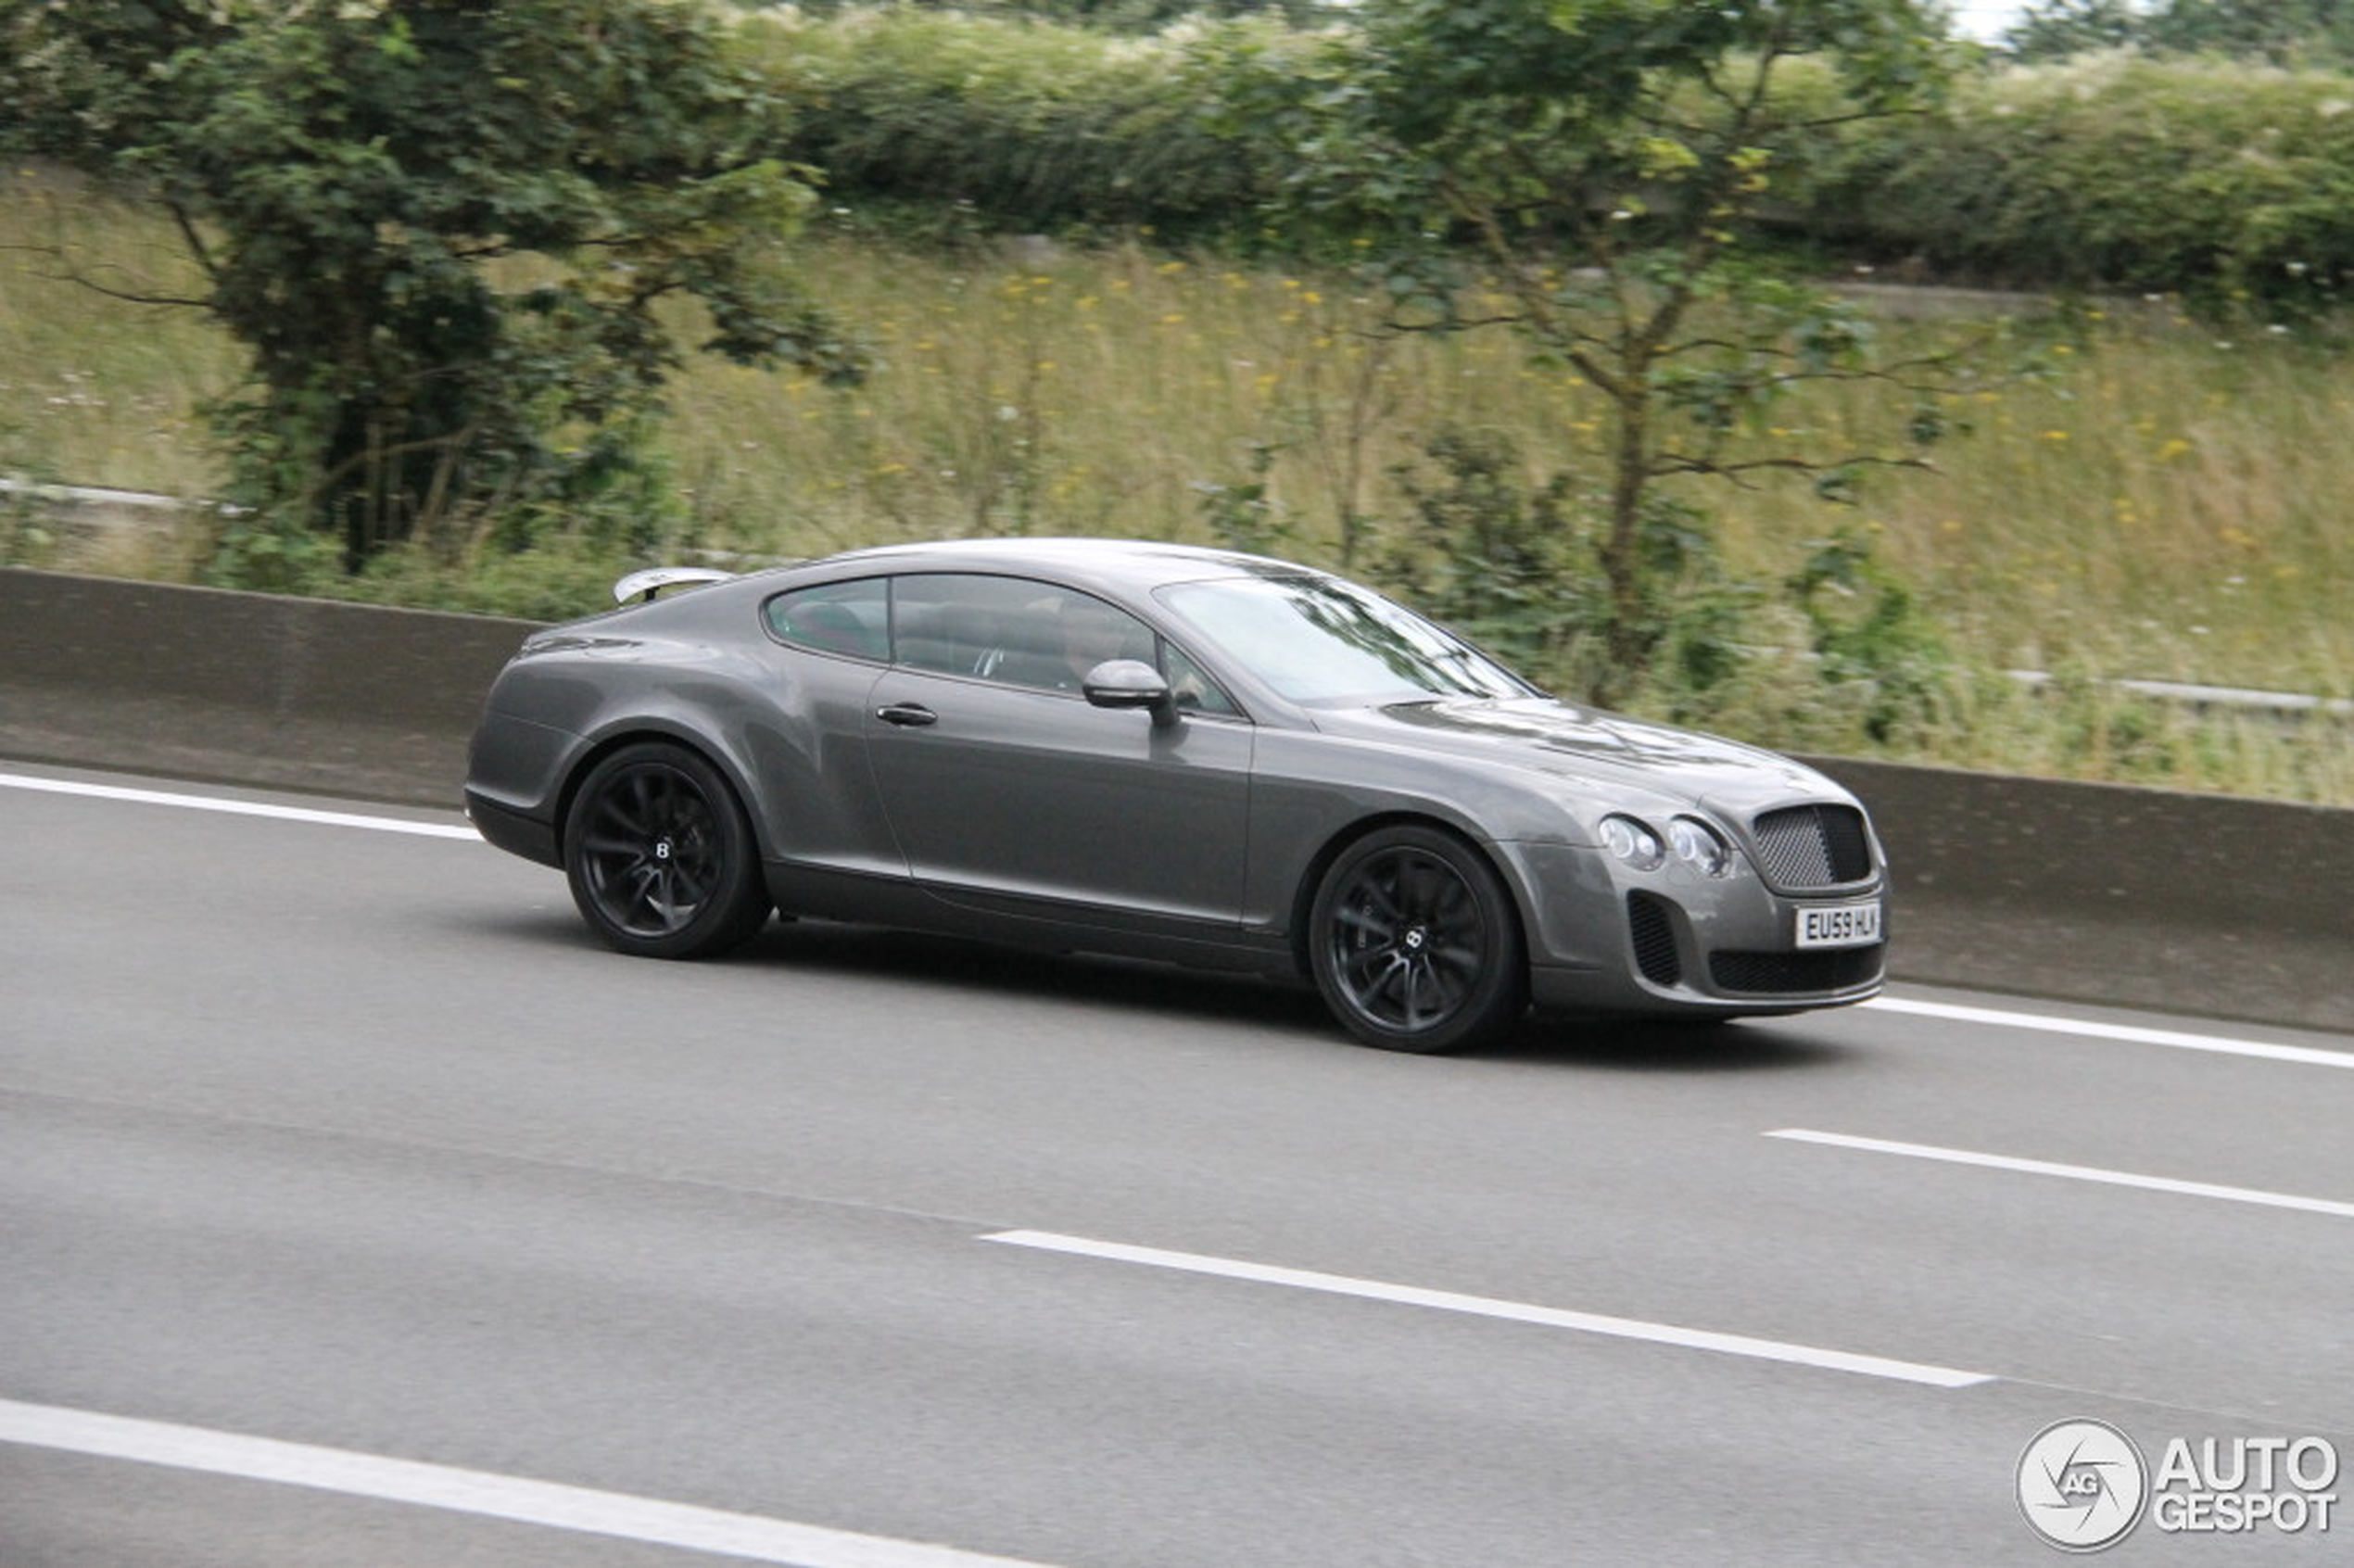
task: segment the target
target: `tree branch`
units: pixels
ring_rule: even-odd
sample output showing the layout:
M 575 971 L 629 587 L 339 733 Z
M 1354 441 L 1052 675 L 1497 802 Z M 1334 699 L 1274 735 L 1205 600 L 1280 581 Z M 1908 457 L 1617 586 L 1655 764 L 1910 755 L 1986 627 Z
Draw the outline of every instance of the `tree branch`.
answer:
M 58 262 L 61 271 L 38 274 L 51 281 L 67 282 L 108 298 L 135 305 L 209 309 L 211 303 L 209 299 L 138 292 L 100 283 L 70 263 L 68 251 L 63 247 L 14 244 L 0 244 L 0 251 L 18 252 L 48 257 Z
M 1757 487 L 1751 476 L 1771 471 L 1817 476 L 1857 468 L 1886 468 L 1936 473 L 1936 465 L 1928 459 L 1917 457 L 1894 457 L 1882 454 L 1858 454 L 1834 460 L 1784 456 L 1728 461 L 1664 449 L 1654 454 L 1649 473 L 1654 478 L 1694 475 L 1721 478 L 1741 489 L 1754 491 Z

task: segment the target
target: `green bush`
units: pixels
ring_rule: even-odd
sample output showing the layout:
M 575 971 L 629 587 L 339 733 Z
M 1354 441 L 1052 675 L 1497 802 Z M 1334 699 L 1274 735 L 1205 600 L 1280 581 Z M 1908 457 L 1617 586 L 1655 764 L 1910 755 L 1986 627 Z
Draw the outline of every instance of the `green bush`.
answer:
M 1266 175 L 1252 156 L 1213 134 L 1204 114 L 1216 95 L 1197 79 L 1196 47 L 1207 32 L 1181 32 L 1140 39 L 1030 20 L 899 8 L 848 13 L 827 21 L 767 17 L 746 29 L 756 56 L 800 88 L 805 103 L 785 154 L 823 171 L 829 199 L 839 207 L 918 204 L 956 215 L 981 233 L 1069 234 L 1107 230 L 1150 229 L 1170 239 L 1207 238 L 1241 232 L 1255 222 Z
M 1933 277 L 2041 290 L 2176 294 L 2203 310 L 2284 321 L 2328 315 L 2354 287 L 2354 75 L 2120 54 L 2038 67 L 1993 66 L 1966 84 L 1950 116 L 1855 130 L 1775 171 L 1780 236 L 1820 265 L 1902 261 Z M 785 155 L 822 171 L 831 203 L 859 220 L 890 215 L 931 235 L 1147 232 L 1171 244 L 1259 245 L 1261 208 L 1285 173 L 1272 149 L 1216 129 L 1248 121 L 1220 111 L 1247 94 L 1280 91 L 1307 36 L 1262 23 L 1189 25 L 1143 38 L 1025 19 L 890 6 L 815 19 L 777 12 L 748 20 L 744 35 L 760 60 L 796 86 L 804 104 Z M 1822 93 L 1829 84 L 1793 71 L 1788 92 Z

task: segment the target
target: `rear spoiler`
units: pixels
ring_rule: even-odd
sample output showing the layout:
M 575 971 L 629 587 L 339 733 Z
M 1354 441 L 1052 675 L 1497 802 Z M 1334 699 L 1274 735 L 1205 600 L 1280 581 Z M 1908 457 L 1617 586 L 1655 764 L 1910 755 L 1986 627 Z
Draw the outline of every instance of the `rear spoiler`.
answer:
M 660 567 L 636 571 L 622 576 L 614 584 L 613 592 L 616 603 L 626 605 L 631 600 L 641 597 L 651 602 L 663 589 L 688 585 L 700 585 L 730 579 L 737 574 L 714 568 L 699 567 Z

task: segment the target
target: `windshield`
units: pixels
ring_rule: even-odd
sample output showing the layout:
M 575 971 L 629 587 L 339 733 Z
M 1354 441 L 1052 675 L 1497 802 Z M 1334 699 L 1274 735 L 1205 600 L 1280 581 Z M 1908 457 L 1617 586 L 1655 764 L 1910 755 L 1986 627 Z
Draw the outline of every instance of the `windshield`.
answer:
M 1532 689 L 1505 669 L 1438 627 L 1370 591 L 1335 579 L 1249 577 L 1185 584 L 1159 590 L 1158 598 L 1234 663 L 1255 674 L 1289 700 L 1304 703 L 1371 702 L 1436 697 L 1516 698 L 1530 695 Z

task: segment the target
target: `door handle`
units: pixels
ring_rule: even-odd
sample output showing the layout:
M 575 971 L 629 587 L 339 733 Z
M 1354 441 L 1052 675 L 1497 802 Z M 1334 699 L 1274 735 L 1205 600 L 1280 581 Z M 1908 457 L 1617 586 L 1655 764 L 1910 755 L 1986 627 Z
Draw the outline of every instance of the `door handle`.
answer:
M 902 727 L 930 727 L 937 722 L 937 714 L 928 708 L 917 703 L 895 703 L 880 707 L 876 712 L 877 718 L 884 722 Z

